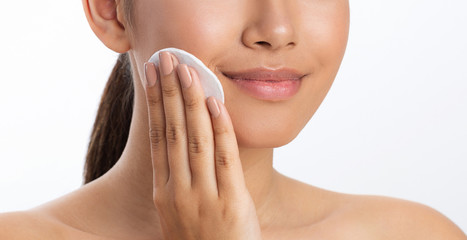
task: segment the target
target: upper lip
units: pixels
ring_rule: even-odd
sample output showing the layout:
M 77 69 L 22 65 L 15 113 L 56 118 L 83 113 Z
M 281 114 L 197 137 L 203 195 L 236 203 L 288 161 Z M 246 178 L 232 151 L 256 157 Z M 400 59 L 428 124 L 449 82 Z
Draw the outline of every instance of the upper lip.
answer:
M 294 69 L 290 68 L 282 68 L 273 70 L 262 67 L 254 68 L 236 72 L 231 72 L 223 71 L 222 73 L 227 77 L 233 79 L 241 80 L 264 81 L 268 80 L 271 81 L 297 80 L 299 80 L 306 75 Z

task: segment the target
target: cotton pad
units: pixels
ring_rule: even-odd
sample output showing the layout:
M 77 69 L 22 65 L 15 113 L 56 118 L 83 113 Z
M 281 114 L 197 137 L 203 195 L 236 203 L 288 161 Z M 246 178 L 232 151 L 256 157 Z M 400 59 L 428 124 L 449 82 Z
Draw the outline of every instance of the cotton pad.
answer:
M 163 51 L 169 52 L 176 56 L 180 64 L 186 64 L 196 70 L 198 74 L 200 82 L 205 94 L 206 98 L 213 96 L 217 99 L 224 103 L 224 94 L 222 86 L 216 75 L 207 67 L 205 65 L 203 62 L 193 55 L 183 50 L 175 48 L 166 48 L 158 51 L 153 54 L 149 60 L 149 61 L 159 66 L 159 53 Z

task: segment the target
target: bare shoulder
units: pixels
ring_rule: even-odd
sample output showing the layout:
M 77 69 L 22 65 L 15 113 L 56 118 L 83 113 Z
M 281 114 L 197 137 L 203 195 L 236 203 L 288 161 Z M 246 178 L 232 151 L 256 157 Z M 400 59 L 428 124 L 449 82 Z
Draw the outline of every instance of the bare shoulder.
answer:
M 37 211 L 16 211 L 18 212 L 0 213 L 0 239 L 13 239 L 17 240 L 30 239 L 48 239 L 52 240 L 57 239 L 95 239 L 93 236 L 69 227 L 44 213 Z
M 398 199 L 380 196 L 348 195 L 343 199 L 347 199 L 347 202 L 337 215 L 341 220 L 352 224 L 344 224 L 344 232 L 355 235 L 363 231 L 374 239 L 379 239 L 436 240 L 467 240 L 467 237 L 458 226 L 441 213 L 428 206 L 419 203 Z M 358 230 L 363 225 L 365 229 Z
M 54 239 L 58 239 L 61 235 L 61 231 L 51 220 L 32 212 L 24 211 L 18 211 L 16 212 L 4 213 L 0 214 L 0 239 L 47 239 L 45 238 Z

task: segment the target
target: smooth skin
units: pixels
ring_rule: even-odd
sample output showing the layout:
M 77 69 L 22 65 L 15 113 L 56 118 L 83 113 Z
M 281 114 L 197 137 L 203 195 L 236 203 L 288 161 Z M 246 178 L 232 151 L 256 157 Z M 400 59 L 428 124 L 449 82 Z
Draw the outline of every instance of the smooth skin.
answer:
M 384 197 L 343 194 L 314 187 L 282 175 L 272 167 L 274 148 L 285 145 L 294 139 L 314 114 L 326 95 L 336 75 L 346 48 L 349 23 L 349 6 L 347 0 L 215 0 L 133 0 L 134 19 L 130 22 L 126 19 L 122 2 L 110 0 L 82 0 L 87 19 L 96 36 L 109 48 L 119 53 L 128 52 L 131 58 L 135 88 L 135 103 L 128 143 L 118 163 L 104 176 L 60 198 L 27 211 L 0 214 L 0 239 L 291 239 L 380 239 L 467 240 L 465 234 L 453 223 L 437 211 L 417 203 Z M 290 67 L 305 73 L 299 93 L 287 101 L 264 101 L 248 96 L 222 75 L 221 71 L 236 71 L 259 66 L 275 68 Z M 167 61 L 158 66 L 145 63 L 154 52 L 165 47 L 181 48 L 200 58 L 220 79 L 225 91 L 225 105 L 217 101 L 217 107 L 202 97 L 196 71 L 183 64 Z M 191 87 L 184 88 L 185 76 L 192 78 Z M 221 114 L 216 117 L 212 115 L 217 108 Z
M 146 90 L 149 118 L 151 148 L 154 178 L 154 202 L 160 217 L 164 239 L 178 240 L 201 239 L 245 239 L 258 240 L 262 239 L 261 232 L 254 203 L 245 185 L 238 148 L 232 124 L 224 105 L 213 97 L 206 100 L 196 71 L 185 64 L 179 64 L 177 58 L 169 53 L 163 51 L 160 57 L 161 61 L 158 73 L 153 63 L 145 63 L 145 76 L 143 85 Z M 208 108 L 213 117 L 209 117 Z

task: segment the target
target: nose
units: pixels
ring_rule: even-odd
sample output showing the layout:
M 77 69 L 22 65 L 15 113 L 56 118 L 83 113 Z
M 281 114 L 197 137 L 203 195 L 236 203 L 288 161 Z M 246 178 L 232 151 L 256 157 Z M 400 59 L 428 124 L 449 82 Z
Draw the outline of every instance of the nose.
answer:
M 296 39 L 296 32 L 294 28 L 294 22 L 293 13 L 290 12 L 293 6 L 288 6 L 295 1 L 286 0 L 282 1 L 268 0 L 263 1 L 250 1 L 251 20 L 243 33 L 242 40 L 244 45 L 253 49 L 266 49 L 272 51 L 276 51 L 280 49 L 293 47 L 297 44 Z

